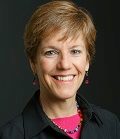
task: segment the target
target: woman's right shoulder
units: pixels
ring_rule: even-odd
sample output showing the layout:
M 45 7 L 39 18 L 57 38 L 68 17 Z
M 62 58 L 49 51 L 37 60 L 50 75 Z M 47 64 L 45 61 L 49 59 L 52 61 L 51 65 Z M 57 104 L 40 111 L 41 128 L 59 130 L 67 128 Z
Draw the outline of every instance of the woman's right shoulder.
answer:
M 15 138 L 20 139 L 24 139 L 24 135 L 23 120 L 21 113 L 20 115 L 18 115 L 13 119 L 8 122 L 0 127 L 0 139 L 17 139 Z

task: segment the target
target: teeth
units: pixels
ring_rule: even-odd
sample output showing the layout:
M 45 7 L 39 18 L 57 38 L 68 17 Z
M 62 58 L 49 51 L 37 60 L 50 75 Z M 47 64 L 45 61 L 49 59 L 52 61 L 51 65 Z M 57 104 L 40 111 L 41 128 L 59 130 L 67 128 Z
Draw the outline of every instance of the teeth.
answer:
M 70 76 L 56 76 L 56 79 L 62 81 L 69 81 L 73 79 L 75 77 L 72 75 L 68 75 Z

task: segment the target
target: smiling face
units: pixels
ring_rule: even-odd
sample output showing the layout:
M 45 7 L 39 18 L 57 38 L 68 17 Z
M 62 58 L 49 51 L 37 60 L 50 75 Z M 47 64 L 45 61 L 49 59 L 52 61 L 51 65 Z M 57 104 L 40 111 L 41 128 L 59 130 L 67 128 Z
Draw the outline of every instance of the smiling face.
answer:
M 85 75 L 85 71 L 88 71 L 89 67 L 89 62 L 87 59 L 87 52 L 83 38 L 80 35 L 77 39 L 73 39 L 69 38 L 66 40 L 59 40 L 61 39 L 63 35 L 62 33 L 58 33 L 53 37 L 49 39 L 45 39 L 41 42 L 41 46 L 38 49 L 38 50 L 35 63 L 30 63 L 32 69 L 34 73 L 37 73 L 39 81 L 41 94 L 49 98 L 55 99 L 59 99 L 63 100 L 71 98 L 75 98 L 76 93 L 78 89 L 82 83 L 83 80 Z

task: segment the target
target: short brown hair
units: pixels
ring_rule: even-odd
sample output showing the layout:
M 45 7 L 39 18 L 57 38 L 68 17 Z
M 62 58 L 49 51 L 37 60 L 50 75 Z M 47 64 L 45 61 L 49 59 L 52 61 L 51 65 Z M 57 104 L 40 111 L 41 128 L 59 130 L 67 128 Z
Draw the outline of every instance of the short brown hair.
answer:
M 95 53 L 95 49 L 94 44 L 96 36 L 96 30 L 91 17 L 90 13 L 86 10 L 81 7 L 79 7 L 74 3 L 70 1 L 60 0 L 62 1 L 57 0 L 59 1 L 52 1 L 38 7 L 37 9 L 33 14 L 27 24 L 25 28 L 24 38 L 25 50 L 28 58 L 33 62 L 34 62 L 36 55 L 37 49 L 40 45 L 40 42 L 44 39 L 48 37 L 52 37 L 59 31 L 65 31 L 65 33 L 63 37 L 63 39 L 67 39 L 69 37 L 79 37 L 80 33 L 82 33 L 85 40 L 87 52 L 88 52 L 88 58 L 90 62 L 93 58 Z

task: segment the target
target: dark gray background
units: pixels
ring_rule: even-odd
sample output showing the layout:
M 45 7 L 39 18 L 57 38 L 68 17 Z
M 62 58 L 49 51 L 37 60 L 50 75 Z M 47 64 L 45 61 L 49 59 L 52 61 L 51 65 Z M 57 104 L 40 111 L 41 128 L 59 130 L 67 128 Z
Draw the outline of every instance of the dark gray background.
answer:
M 0 124 L 4 124 L 7 121 L 11 119 L 22 110 L 28 101 L 34 93 L 37 87 L 32 86 L 32 82 L 33 76 L 26 58 L 24 52 L 23 37 L 24 27 L 30 16 L 39 4 L 47 2 L 48 1 L 42 0 L 1 0 L 0 5 L 0 78 L 1 76 L 0 83 Z M 90 85 L 87 87 L 83 85 L 79 91 L 81 93 L 91 102 L 101 106 L 115 113 L 120 118 L 120 112 L 119 108 L 120 104 L 120 71 L 119 73 L 120 67 L 120 54 L 119 56 L 120 48 L 120 21 L 119 23 L 120 14 L 119 16 L 120 8 L 117 6 L 120 5 L 113 0 L 99 0 L 101 1 L 95 0 L 74 0 L 75 2 L 89 10 L 93 17 L 97 29 L 97 33 L 96 50 L 97 50 L 96 57 L 94 63 L 91 67 L 89 74 Z

